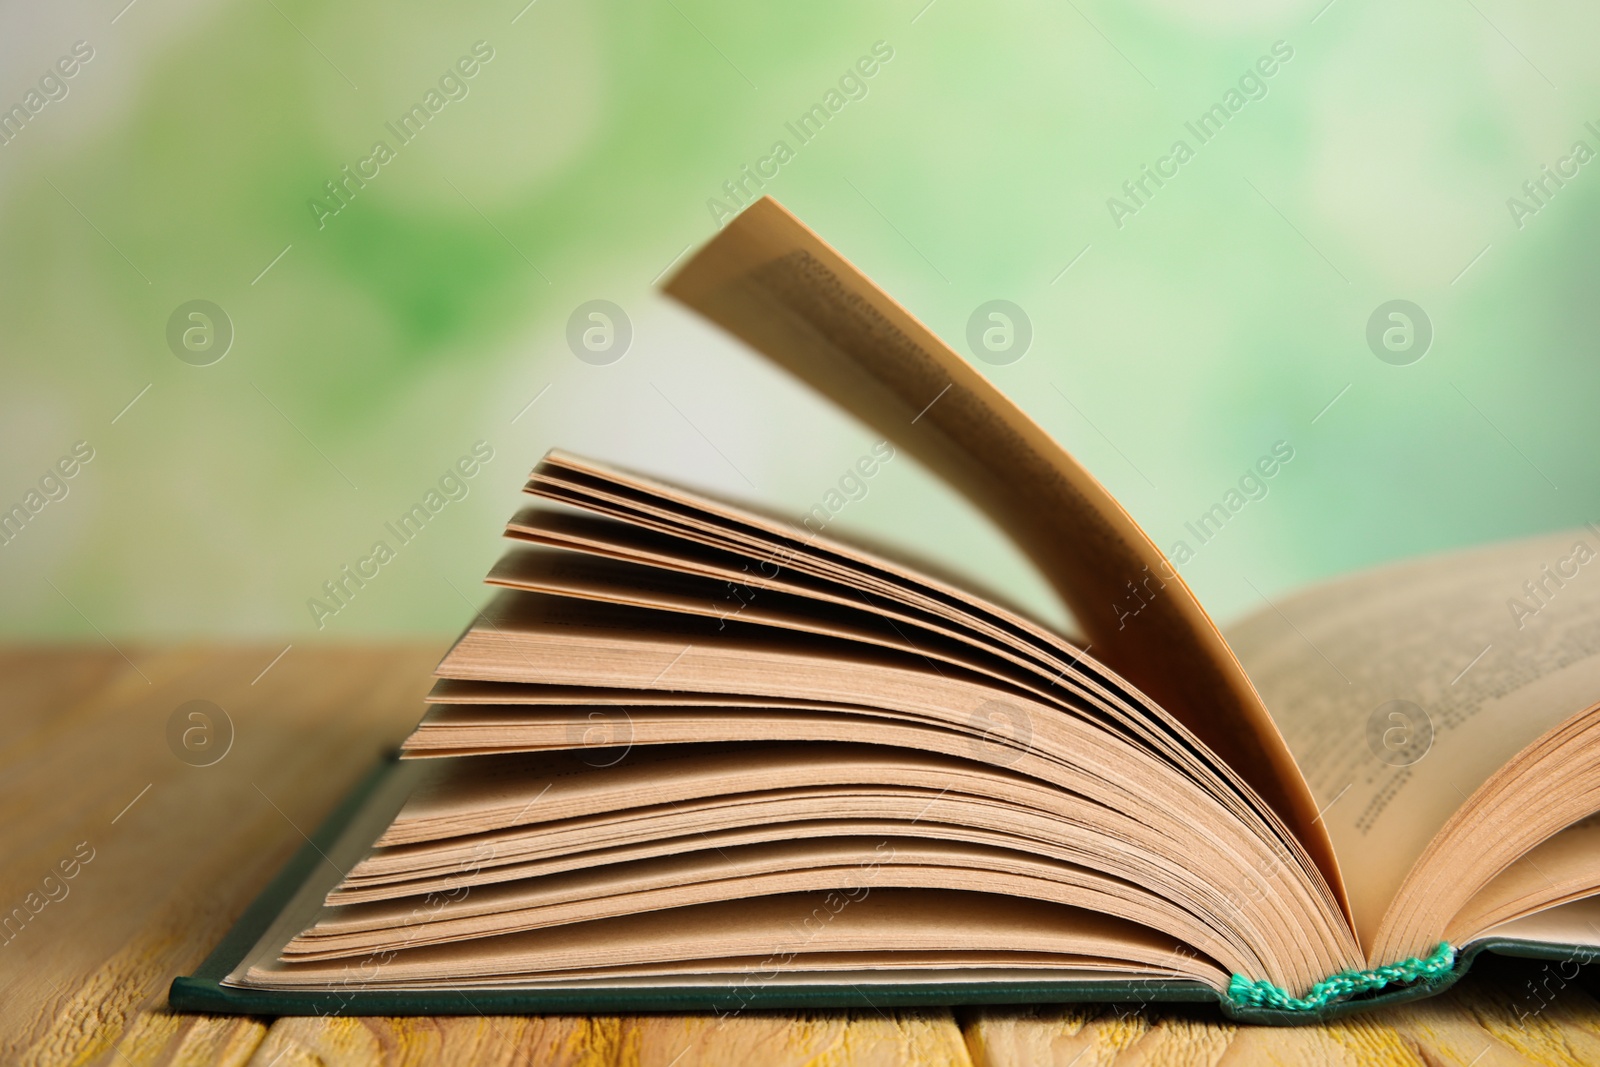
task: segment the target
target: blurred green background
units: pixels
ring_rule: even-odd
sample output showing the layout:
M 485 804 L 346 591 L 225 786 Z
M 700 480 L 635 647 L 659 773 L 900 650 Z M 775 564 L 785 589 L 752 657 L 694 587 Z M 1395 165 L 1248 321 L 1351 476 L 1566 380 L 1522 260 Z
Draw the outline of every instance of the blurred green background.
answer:
M 717 227 L 709 200 L 783 139 L 794 154 L 766 188 L 959 349 L 978 305 L 1003 298 L 1024 309 L 1034 336 L 1020 361 L 979 367 L 1099 476 L 1162 545 L 1196 548 L 1183 571 L 1215 614 L 1229 618 L 1298 583 L 1394 557 L 1600 519 L 1595 324 L 1600 165 L 1584 165 L 1519 220 L 1506 202 L 1583 141 L 1600 150 L 1594 7 L 1504 0 L 1187 4 L 1164 1 L 751 5 L 693 1 L 416 4 L 116 0 L 0 7 L 0 108 L 23 107 L 0 148 L 0 510 L 19 505 L 81 440 L 94 456 L 0 548 L 0 627 L 10 636 L 279 636 L 308 641 L 461 628 L 529 467 L 556 445 L 802 515 L 873 442 L 868 432 L 656 293 L 656 279 Z M 1037 580 L 997 531 L 904 457 L 889 464 L 836 522 L 948 562 L 1051 614 Z M 495 458 L 320 632 L 305 603 L 480 440 Z M 573 309 L 597 298 L 623 307 L 633 331 L 625 357 L 601 366 L 576 359 L 565 338 Z M 197 298 L 222 307 L 235 335 L 224 359 L 191 366 L 168 347 L 168 318 Z M 1368 348 L 1368 317 L 1395 298 L 1423 308 L 1434 336 L 1421 360 L 1394 366 Z M 1185 530 L 1280 440 L 1295 457 L 1206 545 Z M 889 58 L 808 144 L 787 129 L 881 41 Z M 1292 53 L 1206 144 L 1186 129 L 1278 43 Z M 387 130 L 477 44 L 492 52 L 409 144 Z M 335 215 L 319 219 L 310 202 L 383 139 L 396 151 Z M 1107 204 L 1182 137 L 1195 154 L 1120 221 Z M 93 54 L 68 78 L 50 74 L 81 40 Z

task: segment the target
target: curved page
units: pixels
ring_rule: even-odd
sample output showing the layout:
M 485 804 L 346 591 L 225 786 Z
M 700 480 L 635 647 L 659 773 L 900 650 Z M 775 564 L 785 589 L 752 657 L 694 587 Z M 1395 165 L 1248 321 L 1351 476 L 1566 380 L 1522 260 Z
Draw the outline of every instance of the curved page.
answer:
M 1317 818 L 1311 794 L 1262 702 L 1210 618 L 1155 545 L 1111 495 L 1037 424 L 944 343 L 777 203 L 764 197 L 731 222 L 665 286 L 669 294 L 745 341 L 908 450 L 996 520 L 1045 574 L 1086 633 L 1097 658 L 1133 682 L 1239 772 L 1300 838 L 1341 902 L 1345 898 L 1330 840 Z

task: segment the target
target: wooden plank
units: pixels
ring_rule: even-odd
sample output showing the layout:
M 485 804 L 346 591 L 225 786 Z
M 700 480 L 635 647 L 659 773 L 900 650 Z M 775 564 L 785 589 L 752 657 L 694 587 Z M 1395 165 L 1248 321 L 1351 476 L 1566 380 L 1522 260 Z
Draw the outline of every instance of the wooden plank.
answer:
M 842 1064 L 965 1067 L 971 1063 L 961 1033 L 948 1012 L 902 1013 L 895 1016 L 754 1014 L 721 1019 L 705 1015 L 580 1018 L 445 1017 L 426 1019 L 281 1019 L 274 1025 L 252 1061 L 257 1067 L 319 1065 L 471 1063 L 503 1067 L 537 1064 L 581 1066 L 619 1064 L 640 1067 L 686 1067 L 701 1064 L 773 1067 Z

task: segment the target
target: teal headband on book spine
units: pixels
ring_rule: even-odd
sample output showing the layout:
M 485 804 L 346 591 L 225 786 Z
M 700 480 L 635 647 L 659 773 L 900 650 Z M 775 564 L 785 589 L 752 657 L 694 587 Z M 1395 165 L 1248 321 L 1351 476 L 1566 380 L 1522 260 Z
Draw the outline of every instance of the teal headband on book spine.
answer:
M 1360 994 L 1381 989 L 1393 984 L 1406 984 L 1448 973 L 1454 965 L 1457 950 L 1442 941 L 1427 958 L 1413 957 L 1391 964 L 1365 970 L 1345 971 L 1320 981 L 1310 989 L 1305 997 L 1293 997 L 1286 990 L 1266 980 L 1253 980 L 1237 974 L 1233 975 L 1228 990 L 1228 996 L 1234 1007 L 1265 1009 L 1302 1013 L 1318 1012 L 1330 1005 Z

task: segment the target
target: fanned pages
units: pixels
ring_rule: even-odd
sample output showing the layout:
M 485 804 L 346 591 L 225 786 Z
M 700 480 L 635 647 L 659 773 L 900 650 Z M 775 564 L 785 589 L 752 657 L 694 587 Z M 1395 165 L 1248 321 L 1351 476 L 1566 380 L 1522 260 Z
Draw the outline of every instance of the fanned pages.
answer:
M 445 992 L 510 1011 L 871 1004 L 867 989 L 896 1003 L 1214 996 L 1234 1015 L 1282 1021 L 1437 990 L 1487 945 L 1535 953 L 1600 939 L 1600 582 L 1585 570 L 1600 540 L 1589 530 L 1402 564 L 1321 586 L 1221 634 L 1150 540 L 1094 479 L 993 386 L 773 201 L 758 202 L 681 270 L 668 291 L 883 432 L 876 462 L 907 449 L 993 516 L 1040 567 L 1084 631 L 1070 639 L 953 576 L 772 514 L 557 450 L 543 457 L 505 531 L 509 547 L 487 577 L 493 595 L 440 663 L 428 708 L 394 768 L 332 824 L 211 987 L 174 985 L 174 1002 L 293 1012 L 334 996 L 337 1010 L 460 1010 Z M 1143 608 L 1124 610 L 1130 582 Z

